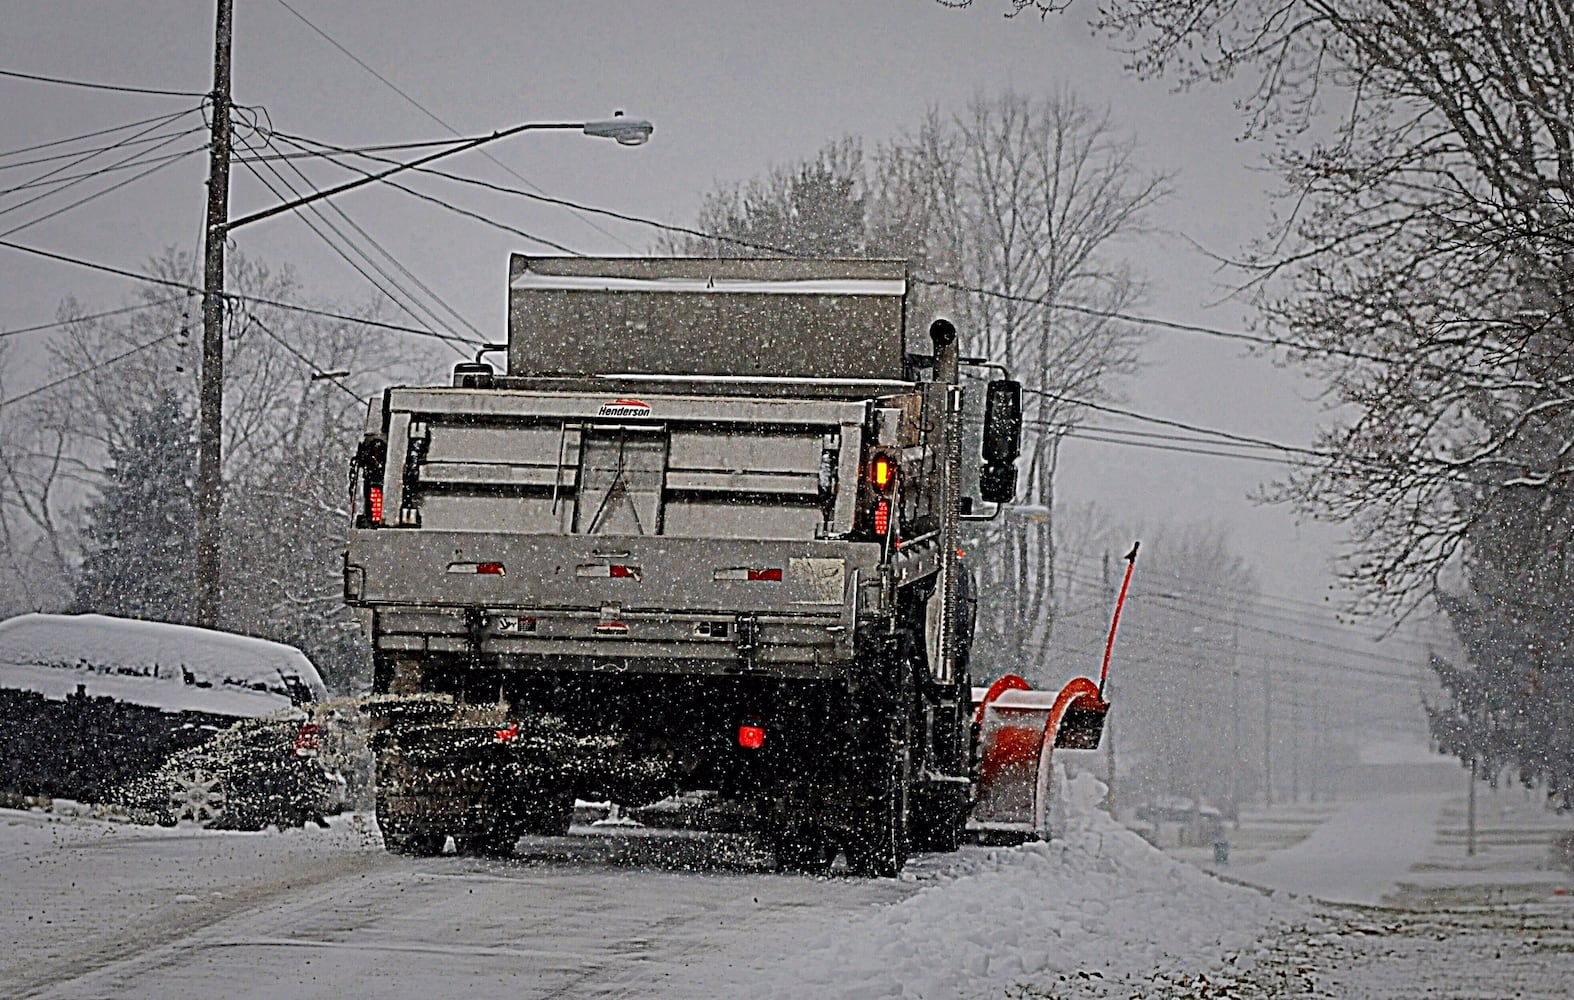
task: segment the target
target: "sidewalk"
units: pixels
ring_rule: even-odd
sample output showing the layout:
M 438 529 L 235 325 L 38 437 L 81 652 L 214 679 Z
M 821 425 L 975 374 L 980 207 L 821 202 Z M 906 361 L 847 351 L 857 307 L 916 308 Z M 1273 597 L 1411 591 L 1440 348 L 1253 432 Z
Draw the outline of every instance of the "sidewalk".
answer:
M 1439 818 L 1450 795 L 1442 792 L 1349 801 L 1337 804 L 1337 808 L 1301 842 L 1271 854 L 1259 863 L 1230 868 L 1230 876 L 1261 887 L 1312 896 L 1328 901 L 1375 905 L 1396 891 L 1408 879 L 1413 866 L 1427 857 L 1436 839 Z
M 1485 905 L 1566 898 L 1574 892 L 1574 871 L 1558 867 L 1555 856 L 1558 840 L 1574 834 L 1574 817 L 1547 811 L 1536 794 L 1507 788 L 1495 792 L 1483 785 L 1478 791 L 1475 855 L 1466 851 L 1466 796 L 1461 793 L 1422 793 L 1346 800 L 1309 806 L 1284 806 L 1243 814 L 1240 826 L 1230 831 L 1231 863 L 1219 865 L 1199 849 L 1171 851 L 1209 871 L 1264 888 L 1306 895 L 1331 902 L 1423 908 Z

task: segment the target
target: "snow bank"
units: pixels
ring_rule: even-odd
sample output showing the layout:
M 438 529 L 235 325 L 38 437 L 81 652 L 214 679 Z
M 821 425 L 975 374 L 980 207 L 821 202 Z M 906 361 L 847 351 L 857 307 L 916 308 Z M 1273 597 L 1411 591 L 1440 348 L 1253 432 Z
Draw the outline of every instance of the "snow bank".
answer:
M 1009 849 L 966 851 L 936 884 L 819 936 L 794 953 L 791 972 L 761 976 L 761 982 L 781 984 L 774 996 L 820 996 L 929 998 L 998 997 L 1019 983 L 1056 996 L 1126 996 L 1157 981 L 1177 985 L 1204 974 L 1213 980 L 1250 967 L 1281 924 L 1305 924 L 1313 918 L 1295 902 L 1271 899 L 1255 891 L 1221 882 L 1197 869 L 1170 859 L 1096 808 L 1106 789 L 1089 774 L 1066 782 L 1065 835 L 1056 840 Z
M 295 647 L 256 638 L 174 624 L 91 615 L 27 614 L 0 622 L 0 687 L 36 692 L 58 701 L 80 689 L 90 696 L 101 696 L 171 712 L 194 711 L 239 717 L 261 716 L 292 705 L 288 678 L 297 678 L 314 699 L 326 698 L 326 688 L 311 661 Z

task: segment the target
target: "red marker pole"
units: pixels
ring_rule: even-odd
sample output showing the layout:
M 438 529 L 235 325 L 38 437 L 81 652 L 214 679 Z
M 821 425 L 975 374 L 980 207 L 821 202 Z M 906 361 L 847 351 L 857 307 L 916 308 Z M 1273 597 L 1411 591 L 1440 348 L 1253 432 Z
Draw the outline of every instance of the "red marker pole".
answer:
M 1124 558 L 1128 564 L 1123 579 L 1106 644 L 1098 689 L 1099 697 L 1101 701 L 1109 669 L 1113 646 L 1122 608 L 1126 597 L 1140 544 L 1138 540 Z

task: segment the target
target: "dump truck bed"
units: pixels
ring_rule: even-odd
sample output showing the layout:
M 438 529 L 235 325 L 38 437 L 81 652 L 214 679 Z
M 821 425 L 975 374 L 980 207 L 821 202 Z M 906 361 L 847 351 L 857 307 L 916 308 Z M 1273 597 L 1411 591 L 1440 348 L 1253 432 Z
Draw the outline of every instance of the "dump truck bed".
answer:
M 381 651 L 481 656 L 506 667 L 638 672 L 767 672 L 787 676 L 835 676 L 852 658 L 857 608 L 878 603 L 880 542 L 853 539 L 863 439 L 871 406 L 913 390 L 906 382 L 857 380 L 728 380 L 728 392 L 701 393 L 707 379 L 509 379 L 485 388 L 392 389 L 375 420 L 389 456 L 379 520 L 371 530 L 355 530 L 346 563 L 347 597 L 379 614 L 376 643 Z

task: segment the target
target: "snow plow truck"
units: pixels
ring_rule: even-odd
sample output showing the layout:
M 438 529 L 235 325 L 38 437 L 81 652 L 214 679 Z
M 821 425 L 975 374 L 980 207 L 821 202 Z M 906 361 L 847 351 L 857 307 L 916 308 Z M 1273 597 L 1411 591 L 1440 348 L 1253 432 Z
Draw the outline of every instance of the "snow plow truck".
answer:
M 984 360 L 960 358 L 955 327 L 945 319 L 913 323 L 905 264 L 885 261 L 512 257 L 507 341 L 455 366 L 451 386 L 389 388 L 374 402 L 352 467 L 353 523 L 343 568 L 346 601 L 362 611 L 373 647 L 377 817 L 389 850 L 416 855 L 441 852 L 508 853 L 520 834 L 566 834 L 576 796 L 633 805 L 703 789 L 733 801 L 787 869 L 823 871 L 841 850 L 854 873 L 893 876 L 912 849 L 953 850 L 963 837 L 974 794 L 976 710 L 969 663 L 975 597 L 958 538 L 959 524 L 1013 500 L 1020 428 L 1020 386 Z M 503 372 L 483 359 L 507 351 Z

